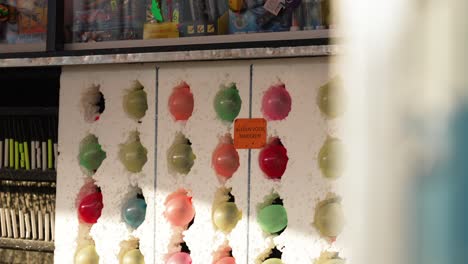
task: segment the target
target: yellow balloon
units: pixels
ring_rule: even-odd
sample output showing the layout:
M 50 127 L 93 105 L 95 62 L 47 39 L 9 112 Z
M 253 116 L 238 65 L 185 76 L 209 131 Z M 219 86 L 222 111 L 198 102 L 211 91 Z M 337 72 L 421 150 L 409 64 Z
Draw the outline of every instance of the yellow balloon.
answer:
M 220 204 L 215 210 L 213 214 L 213 221 L 217 228 L 226 233 L 230 232 L 236 226 L 242 215 L 235 203 L 231 202 L 227 202 Z
M 268 259 L 261 263 L 264 264 L 283 264 L 282 260 L 278 258 L 272 258 Z
M 125 254 L 122 259 L 122 264 L 145 264 L 144 257 L 142 254 L 139 249 L 133 249 L 125 253 Z
M 95 245 L 89 245 L 79 250 L 75 256 L 75 264 L 98 264 L 99 262 L 99 257 L 95 249 Z
M 331 237 L 335 237 L 339 235 L 343 229 L 344 225 L 344 216 L 342 208 L 340 203 L 336 202 L 331 202 L 322 205 L 316 209 L 315 220 L 315 224 L 320 233 L 324 236 Z

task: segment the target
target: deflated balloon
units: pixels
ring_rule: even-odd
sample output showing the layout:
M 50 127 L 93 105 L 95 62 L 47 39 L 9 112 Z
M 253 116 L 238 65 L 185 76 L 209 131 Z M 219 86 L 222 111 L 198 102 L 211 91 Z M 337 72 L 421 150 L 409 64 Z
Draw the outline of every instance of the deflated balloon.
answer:
M 189 119 L 193 113 L 194 105 L 194 98 L 189 86 L 183 81 L 181 84 L 174 88 L 168 102 L 169 110 L 172 115 L 177 121 L 180 120 L 184 121 Z
M 224 257 L 220 259 L 214 264 L 236 264 L 235 258 L 233 257 Z
M 288 221 L 287 213 L 283 205 L 276 204 L 270 205 L 265 207 L 260 210 L 257 217 L 257 221 L 264 232 L 271 234 L 273 234 L 281 231 L 287 227 Z
M 147 161 L 147 149 L 141 144 L 138 132 L 134 132 L 130 137 L 128 142 L 120 145 L 119 157 L 121 161 L 128 171 L 135 173 L 140 172 Z
M 268 259 L 262 262 L 262 264 L 283 264 L 282 260 L 278 258 L 271 258 L 269 259 Z
M 289 158 L 288 158 L 286 149 L 278 138 L 274 138 L 271 142 L 264 147 L 259 154 L 259 164 L 261 169 L 269 179 L 281 179 L 286 169 Z
M 341 79 L 336 77 L 331 80 L 326 84 L 320 87 L 317 98 L 317 103 L 319 108 L 324 115 L 328 118 L 332 119 L 337 117 L 343 114 L 345 109 L 344 104 L 344 92 Z
M 225 180 L 229 179 L 236 172 L 240 165 L 239 160 L 239 155 L 232 142 L 220 142 L 214 151 L 212 155 L 212 161 L 213 167 L 216 173 Z M 229 138 L 230 140 L 230 135 Z
M 178 134 L 174 142 L 169 149 L 167 155 L 168 155 L 167 160 L 170 171 L 174 171 L 181 174 L 188 174 L 194 164 L 195 156 L 192 150 L 192 148 L 187 138 L 181 134 Z
M 342 231 L 344 226 L 344 214 L 340 203 L 332 199 L 333 200 L 323 202 L 316 208 L 314 220 L 314 224 L 318 230 L 321 235 L 328 237 L 335 237 L 339 235 Z
M 134 228 L 138 228 L 143 222 L 145 220 L 146 210 L 147 205 L 144 199 L 134 197 L 134 198 L 129 199 L 125 205 L 123 210 L 123 214 L 125 222 L 130 226 Z
M 191 222 L 195 215 L 195 211 L 192 202 L 192 198 L 182 193 L 178 193 L 173 195 L 167 200 L 165 204 L 166 208 L 164 214 L 167 219 L 173 226 L 177 226 L 182 227 L 187 225 Z
M 192 260 L 189 254 L 184 252 L 177 252 L 179 253 L 174 253 L 174 254 L 170 256 L 166 262 L 166 264 L 192 264 Z
M 77 264 L 98 264 L 99 262 L 99 257 L 97 253 L 94 245 L 89 245 L 79 250 L 76 254 L 74 263 Z
M 262 110 L 263 114 L 267 120 L 282 120 L 286 118 L 291 110 L 291 106 L 292 102 L 290 95 L 286 88 L 284 84 L 274 86 L 270 87 L 265 93 L 262 100 Z
M 133 249 L 127 252 L 126 252 L 122 259 L 122 264 L 145 264 L 144 257 L 139 249 Z
M 127 94 L 124 98 L 124 109 L 130 117 L 138 120 L 143 118 L 148 108 L 147 99 L 147 95 L 142 85 L 139 81 L 135 81 L 131 90 Z
M 106 157 L 106 152 L 103 151 L 101 146 L 98 141 L 97 137 L 93 135 L 89 135 L 83 139 L 80 144 L 79 158 L 79 162 L 82 167 L 92 174 L 99 168 L 103 161 Z
M 234 202 L 224 202 L 217 206 L 213 214 L 213 221 L 216 227 L 225 233 L 229 233 L 237 224 L 237 223 L 241 218 L 242 214 Z
M 344 170 L 342 161 L 343 149 L 343 145 L 340 140 L 332 138 L 328 138 L 325 142 L 321 149 L 320 149 L 318 157 L 319 167 L 324 177 L 331 179 L 335 179 L 341 176 Z
M 98 218 L 101 216 L 101 212 L 103 207 L 102 194 L 101 192 L 95 192 L 97 193 L 93 193 L 86 196 L 80 201 L 78 211 L 79 216 L 80 220 L 84 222 L 89 224 L 93 224 L 97 222 Z
M 214 102 L 214 107 L 218 117 L 219 118 L 224 121 L 232 122 L 238 115 L 240 111 L 242 103 L 239 93 L 235 84 L 232 84 L 228 87 L 224 87 L 216 94 Z

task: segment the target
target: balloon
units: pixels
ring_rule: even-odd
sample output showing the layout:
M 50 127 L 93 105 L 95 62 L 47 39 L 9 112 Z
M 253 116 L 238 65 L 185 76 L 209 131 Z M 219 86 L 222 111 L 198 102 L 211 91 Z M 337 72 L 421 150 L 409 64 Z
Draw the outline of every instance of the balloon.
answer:
M 134 228 L 138 228 L 143 222 L 145 220 L 146 210 L 147 205 L 144 199 L 142 199 L 134 197 L 134 198 L 129 199 L 124 207 L 123 214 L 125 222 L 130 226 Z
M 195 211 L 191 200 L 192 198 L 182 193 L 176 193 L 167 200 L 165 204 L 166 206 L 165 213 L 164 213 L 167 219 L 173 226 L 177 226 L 182 227 L 187 225 L 191 222 L 195 215 Z
M 177 252 L 170 256 L 166 262 L 166 264 L 192 264 L 192 260 L 190 256 L 190 254 L 183 252 Z
M 232 84 L 228 87 L 224 87 L 216 94 L 214 102 L 214 107 L 218 117 L 219 118 L 224 121 L 232 122 L 238 115 L 240 111 L 242 102 L 235 84 Z
M 235 203 L 231 202 L 226 202 L 221 204 L 214 210 L 213 217 L 213 221 L 216 227 L 225 233 L 229 233 L 237 224 L 237 223 L 241 218 L 242 214 L 237 207 Z
M 332 260 L 328 260 L 324 262 L 322 263 L 324 264 L 345 264 L 345 260 L 339 259 L 330 259 Z
M 177 172 L 181 174 L 188 174 L 194 164 L 195 156 L 189 143 L 187 138 L 181 134 L 178 134 L 172 145 L 168 151 L 168 158 L 167 156 L 168 161 L 169 169 L 173 171 Z
M 235 258 L 233 257 L 225 257 L 223 258 L 222 258 L 215 263 L 216 264 L 236 264 Z
M 101 216 L 101 212 L 103 207 L 103 203 L 102 201 L 103 197 L 101 192 L 96 192 L 90 194 L 86 196 L 80 201 L 78 211 L 79 216 L 80 220 L 84 222 L 89 224 L 93 224 L 97 222 L 98 218 Z
M 83 139 L 80 144 L 79 157 L 79 161 L 80 165 L 90 172 L 94 173 L 100 166 L 103 161 L 106 157 L 106 152 L 103 151 L 100 145 L 96 136 L 92 135 L 89 135 Z
M 265 207 L 260 210 L 257 217 L 257 221 L 264 232 L 272 234 L 279 232 L 284 229 L 285 229 L 288 223 L 287 213 L 283 205 L 276 204 L 270 205 Z
M 291 98 L 284 84 L 274 86 L 270 87 L 265 93 L 262 100 L 262 110 L 263 114 L 267 120 L 282 120 L 286 118 L 291 110 Z
M 130 140 L 126 143 L 120 145 L 119 157 L 121 161 L 128 171 L 135 173 L 140 172 L 147 161 L 147 149 L 141 144 L 138 132 L 134 132 L 131 136 Z
M 340 258 L 338 253 L 336 252 L 332 252 L 324 251 L 326 252 L 322 252 L 320 256 L 315 262 L 315 264 L 345 264 L 345 260 L 344 260 Z
M 74 263 L 77 264 L 98 264 L 99 262 L 99 257 L 97 253 L 94 245 L 89 245 L 79 250 L 76 254 Z
M 269 259 L 268 259 L 262 262 L 262 264 L 283 264 L 282 260 L 278 258 L 271 258 Z
M 122 264 L 145 264 L 144 257 L 139 249 L 133 249 L 125 253 L 125 254 L 122 259 Z
M 214 151 L 212 155 L 212 162 L 215 172 L 225 180 L 229 179 L 236 172 L 240 165 L 239 160 L 239 156 L 237 151 L 232 143 L 232 139 L 231 139 L 229 135 L 229 140 L 231 140 L 229 143 L 225 142 L 220 142 Z
M 126 96 L 124 96 L 124 109 L 127 114 L 131 117 L 138 120 L 142 118 L 145 114 L 148 108 L 147 99 L 147 93 L 143 90 L 144 88 L 140 82 L 136 80 L 133 85 L 133 86 Z
M 323 202 L 317 207 L 315 212 L 314 223 L 320 234 L 327 237 L 335 237 L 339 235 L 342 231 L 344 226 L 344 214 L 342 210 L 341 204 L 333 199 Z
M 328 118 L 332 119 L 337 117 L 343 114 L 345 109 L 343 100 L 344 92 L 341 79 L 337 77 L 335 77 L 326 84 L 320 87 L 318 92 L 317 103 L 319 108 L 324 115 Z
M 318 159 L 320 169 L 324 177 L 331 179 L 335 179 L 341 176 L 343 172 L 342 155 L 343 150 L 343 146 L 340 140 L 332 138 L 327 138 L 319 152 Z
M 281 179 L 286 169 L 288 161 L 287 151 L 278 138 L 275 138 L 261 150 L 259 154 L 259 163 L 261 170 L 265 173 L 268 178 L 273 179 Z
M 174 88 L 172 93 L 169 98 L 169 102 L 168 104 L 170 112 L 176 120 L 187 120 L 191 117 L 194 107 L 194 99 L 193 95 L 190 90 L 190 87 L 183 81 L 181 84 Z

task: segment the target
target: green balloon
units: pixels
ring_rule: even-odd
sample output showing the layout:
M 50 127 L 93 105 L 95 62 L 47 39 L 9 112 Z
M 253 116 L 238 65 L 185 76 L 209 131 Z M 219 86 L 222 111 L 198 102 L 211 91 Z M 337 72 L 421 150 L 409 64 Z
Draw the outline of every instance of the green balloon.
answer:
M 269 259 L 268 259 L 262 262 L 262 264 L 283 264 L 282 260 L 278 258 L 271 258 Z
M 320 169 L 324 177 L 331 179 L 335 179 L 341 176 L 344 170 L 342 161 L 343 149 L 343 145 L 340 140 L 332 138 L 327 138 L 319 152 L 318 159 Z
M 314 223 L 321 235 L 329 237 L 335 237 L 339 235 L 343 229 L 344 225 L 344 214 L 340 203 L 334 201 L 330 201 L 321 205 L 316 209 Z
M 188 174 L 194 164 L 194 161 L 196 157 L 193 152 L 188 140 L 184 135 L 178 134 L 172 145 L 169 149 L 167 155 L 167 159 L 170 170 L 172 170 L 181 174 Z
M 106 157 L 106 152 L 103 151 L 101 146 L 98 141 L 97 137 L 93 135 L 89 135 L 83 139 L 80 145 L 79 158 L 79 164 L 91 173 L 94 173 L 100 166 Z
M 286 228 L 288 222 L 287 213 L 283 205 L 276 204 L 270 205 L 265 207 L 260 210 L 257 217 L 257 221 L 264 232 L 272 234 L 280 231 Z
M 218 117 L 222 120 L 232 122 L 238 115 L 241 109 L 242 101 L 239 95 L 239 92 L 236 87 L 235 84 L 231 84 L 229 87 L 225 87 L 218 91 L 215 97 L 214 103 L 214 107 Z
M 77 264 L 98 264 L 99 262 L 99 257 L 95 249 L 95 245 L 89 245 L 79 250 L 75 256 L 75 260 L 74 263 Z
M 318 92 L 317 101 L 318 106 L 322 113 L 328 118 L 332 119 L 337 117 L 343 114 L 345 110 L 343 97 L 344 95 L 341 78 L 335 77 L 326 84 L 320 87 Z
M 122 264 L 145 264 L 144 257 L 139 249 L 133 249 L 125 253 L 125 254 L 122 259 Z
M 144 87 L 137 81 L 135 81 L 134 87 L 124 98 L 124 109 L 132 118 L 137 119 L 137 120 L 143 118 L 148 108 L 147 99 L 147 95 L 145 91 L 143 89 Z
M 218 206 L 215 210 L 213 214 L 213 221 L 216 227 L 225 233 L 229 233 L 233 229 L 234 229 L 240 219 L 242 215 L 234 202 L 225 202 Z
M 129 171 L 134 173 L 141 172 L 142 168 L 147 161 L 147 149 L 142 145 L 138 136 L 136 136 L 132 141 L 122 144 L 119 153 L 119 157 L 121 161 L 127 169 Z

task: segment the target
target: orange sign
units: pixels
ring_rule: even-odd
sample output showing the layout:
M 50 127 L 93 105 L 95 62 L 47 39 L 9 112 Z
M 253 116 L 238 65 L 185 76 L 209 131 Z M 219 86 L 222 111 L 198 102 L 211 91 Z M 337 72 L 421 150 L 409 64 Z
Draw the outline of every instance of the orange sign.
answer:
M 267 125 L 267 121 L 263 118 L 255 118 L 251 119 L 236 119 L 234 125 L 234 144 L 235 148 L 240 149 L 244 149 L 261 148 L 266 145 Z

